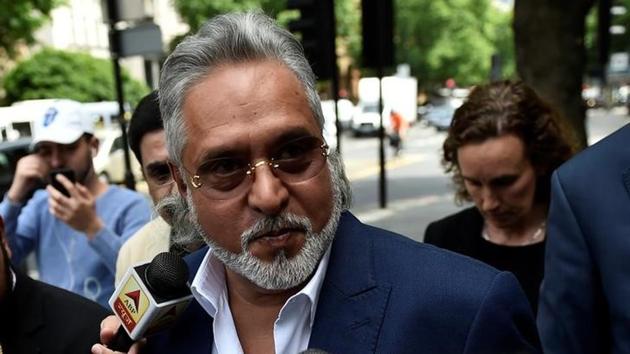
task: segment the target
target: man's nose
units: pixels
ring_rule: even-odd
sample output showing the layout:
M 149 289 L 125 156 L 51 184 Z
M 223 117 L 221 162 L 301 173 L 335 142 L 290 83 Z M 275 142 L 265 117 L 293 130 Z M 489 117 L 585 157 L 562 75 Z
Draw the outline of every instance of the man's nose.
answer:
M 272 168 L 268 165 L 263 166 L 259 166 L 249 178 L 253 178 L 252 184 L 248 196 L 248 202 L 251 208 L 264 215 L 277 215 L 287 207 L 289 199 L 289 191 L 281 180 L 273 174 Z
M 50 164 L 53 169 L 64 167 L 65 163 L 65 159 L 63 155 L 60 150 L 56 148 L 52 148 L 51 150 L 50 159 Z

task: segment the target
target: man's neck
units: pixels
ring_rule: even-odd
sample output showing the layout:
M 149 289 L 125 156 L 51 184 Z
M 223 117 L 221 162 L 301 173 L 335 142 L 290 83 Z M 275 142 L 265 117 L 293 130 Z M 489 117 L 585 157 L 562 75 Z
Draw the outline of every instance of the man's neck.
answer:
M 225 270 L 226 278 L 226 285 L 231 303 L 233 298 L 243 304 L 249 304 L 258 308 L 278 308 L 278 311 L 290 297 L 298 292 L 300 287 L 293 288 L 285 290 L 266 290 L 256 285 L 244 277 L 226 268 Z
M 88 190 L 94 197 L 98 197 L 107 190 L 108 186 L 106 183 L 99 179 L 92 169 L 85 178 L 84 185 Z
M 226 269 L 226 285 L 228 292 L 230 309 L 242 348 L 247 353 L 271 353 L 275 352 L 273 331 L 275 322 L 278 317 L 280 311 L 288 299 L 298 291 L 300 287 L 286 290 L 274 291 L 262 289 L 240 275 Z

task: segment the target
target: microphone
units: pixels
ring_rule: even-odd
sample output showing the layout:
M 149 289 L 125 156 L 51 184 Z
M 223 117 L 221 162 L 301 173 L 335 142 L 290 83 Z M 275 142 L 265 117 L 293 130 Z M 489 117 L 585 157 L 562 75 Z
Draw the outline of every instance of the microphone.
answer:
M 121 325 L 116 335 L 108 347 L 115 351 L 127 352 L 130 347 L 135 341 L 155 333 L 171 325 L 186 308 L 192 299 L 192 294 L 187 284 L 189 272 L 186 264 L 181 257 L 173 253 L 163 252 L 154 257 L 150 263 L 142 264 L 129 269 L 109 300 L 110 305 L 114 313 L 121 320 Z

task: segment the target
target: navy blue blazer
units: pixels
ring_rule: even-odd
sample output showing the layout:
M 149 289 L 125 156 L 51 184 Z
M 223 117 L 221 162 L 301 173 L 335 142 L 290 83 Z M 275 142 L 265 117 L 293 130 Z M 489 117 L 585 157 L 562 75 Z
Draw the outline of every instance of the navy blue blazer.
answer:
M 315 348 L 338 354 L 369 353 L 538 353 L 540 344 L 532 313 L 524 294 L 512 274 L 498 271 L 478 261 L 363 224 L 347 211 L 342 216 L 332 248 L 329 265 L 321 291 L 308 348 Z M 197 303 L 193 302 L 175 327 L 165 333 L 149 339 L 148 348 L 150 353 L 210 353 L 212 346 L 212 320 Z M 189 256 L 188 261 L 194 274 L 205 253 L 206 248 Z
M 33 279 L 17 270 L 15 287 L 2 302 L 0 306 L 0 343 L 5 354 L 17 353 L 22 354 L 50 354 L 89 353 L 93 344 L 99 342 L 99 330 L 101 320 L 112 313 L 97 303 L 79 295 Z
M 558 169 L 552 177 L 552 197 L 548 222 L 545 273 L 539 302 L 538 323 L 545 353 L 630 353 L 630 125 L 626 125 L 615 133 L 577 155 Z

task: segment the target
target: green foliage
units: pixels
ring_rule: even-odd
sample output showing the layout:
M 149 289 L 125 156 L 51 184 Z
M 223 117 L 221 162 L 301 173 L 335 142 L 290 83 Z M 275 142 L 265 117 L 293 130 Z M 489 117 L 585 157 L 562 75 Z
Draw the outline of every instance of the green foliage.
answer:
M 30 58 L 21 62 L 11 71 L 6 76 L 3 83 L 5 91 L 7 104 L 17 101 L 30 99 L 53 98 L 70 98 L 81 102 L 100 101 L 111 101 L 116 99 L 112 64 L 110 60 L 95 58 L 85 53 L 71 52 L 49 49 L 44 49 Z M 130 78 L 129 74 L 123 70 L 123 88 L 126 101 L 133 106 L 150 90 L 147 86 Z
M 627 11 L 623 14 L 618 15 L 612 14 L 611 17 L 611 25 L 621 26 L 625 27 L 625 32 L 622 34 L 611 34 L 610 53 L 623 52 L 628 52 L 630 49 L 630 0 L 613 0 L 613 5 L 624 7 Z
M 413 73 L 418 79 L 422 86 L 428 87 L 441 84 L 448 78 L 454 78 L 460 86 L 469 85 L 487 81 L 489 77 L 491 56 L 496 53 L 500 54 L 503 64 L 503 75 L 508 77 L 514 74 L 513 36 L 511 26 L 511 13 L 503 13 L 490 4 L 490 0 L 395 0 L 396 23 L 395 36 L 397 62 L 405 62 L 410 64 Z
M 361 55 L 362 46 L 361 27 L 361 19 L 360 0 L 337 0 L 335 3 L 335 9 L 337 40 L 337 48 L 342 49 L 337 51 L 340 56 L 343 53 L 347 54 L 357 64 Z
M 503 13 L 491 5 L 491 0 L 394 0 L 396 61 L 400 63 L 410 63 L 413 75 L 417 76 L 421 86 L 428 87 L 441 84 L 448 78 L 454 78 L 460 86 L 488 81 L 492 54 L 499 54 L 502 60 L 504 77 L 511 77 L 515 73 L 513 36 L 511 27 L 512 13 Z M 286 0 L 174 0 L 175 7 L 185 22 L 191 27 L 191 31 L 196 31 L 202 23 L 213 16 L 230 11 L 242 11 L 257 8 L 276 18 L 281 25 L 286 25 L 290 20 L 299 17 L 298 11 L 286 11 Z M 338 54 L 350 57 L 355 65 L 360 63 L 361 49 L 361 15 L 360 0 L 335 0 Z
M 195 32 L 208 19 L 216 15 L 232 11 L 244 11 L 258 9 L 277 20 L 279 24 L 286 27 L 289 21 L 299 18 L 299 11 L 293 10 L 286 10 L 286 0 L 174 0 L 175 8 L 182 18 L 191 28 L 191 32 Z M 356 63 L 361 53 L 360 0 L 334 0 L 337 25 L 337 45 L 341 50 L 337 52 L 351 57 Z M 172 50 L 182 38 L 176 38 L 169 46 Z
M 260 9 L 270 16 L 275 17 L 286 8 L 286 0 L 174 0 L 173 2 L 176 9 L 182 18 L 191 28 L 191 32 L 195 32 L 206 20 L 211 18 L 216 15 L 232 11 L 244 11 L 252 9 Z
M 585 23 L 586 27 L 584 43 L 586 49 L 587 63 L 587 75 L 599 77 L 601 68 L 599 53 L 598 22 L 599 10 L 599 6 L 593 6 L 586 17 Z M 626 30 L 624 34 L 610 34 L 609 54 L 620 52 L 626 52 L 630 51 L 630 0 L 614 0 L 613 5 L 625 7 L 627 13 L 619 15 L 611 14 L 611 26 L 624 26 Z
M 597 71 L 599 64 L 598 43 L 597 39 L 598 15 L 597 7 L 595 5 L 589 12 L 586 17 L 585 22 L 585 33 L 584 44 L 586 52 L 587 70 L 587 75 L 593 75 Z
M 33 32 L 49 19 L 51 10 L 63 2 L 60 0 L 0 0 L 0 52 L 12 57 L 15 53 L 15 45 L 21 41 L 28 43 L 34 42 Z

